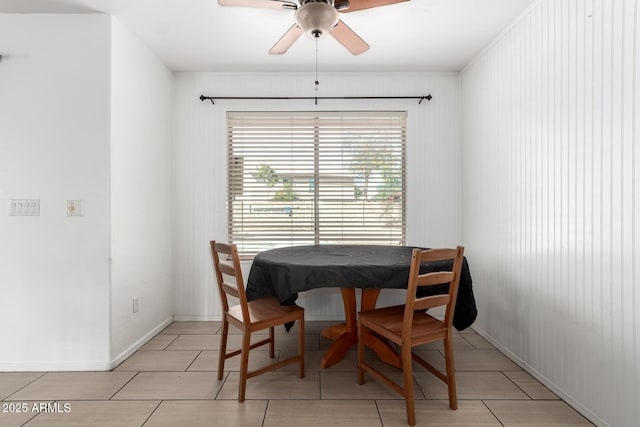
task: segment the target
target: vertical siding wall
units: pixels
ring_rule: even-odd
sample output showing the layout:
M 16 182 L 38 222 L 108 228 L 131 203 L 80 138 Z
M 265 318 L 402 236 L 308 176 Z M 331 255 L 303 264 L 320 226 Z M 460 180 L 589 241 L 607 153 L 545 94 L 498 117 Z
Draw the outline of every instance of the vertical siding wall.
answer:
M 639 199 L 640 148 L 638 144 L 640 80 L 638 64 L 640 53 L 639 2 L 635 0 L 550 0 L 538 2 L 475 61 L 462 72 L 463 138 L 463 239 L 471 264 L 480 315 L 475 326 L 599 425 L 638 426 L 640 422 L 640 290 L 638 286 L 640 219 L 636 204 Z
M 111 142 L 110 146 L 111 280 L 110 304 L 111 336 L 111 360 L 114 366 L 127 357 L 144 342 L 164 327 L 171 320 L 173 307 L 172 258 L 173 195 L 171 189 L 173 178 L 171 132 L 172 102 L 172 72 L 115 18 L 111 18 Z M 138 298 L 139 312 L 132 313 L 132 300 Z
M 317 93 L 313 88 L 313 73 L 302 73 L 176 73 L 174 81 L 175 93 L 174 158 L 176 209 L 174 265 L 176 293 L 174 312 L 177 320 L 220 319 L 220 304 L 215 286 L 208 243 L 210 239 L 227 240 L 226 177 L 226 110 L 336 111 L 341 110 L 408 110 L 407 140 L 408 244 L 439 246 L 459 244 L 461 237 L 460 191 L 461 187 L 460 114 L 459 73 L 365 73 L 361 74 L 333 73 L 320 75 L 321 87 Z M 373 96 L 421 95 L 431 93 L 434 98 L 419 105 L 416 100 L 319 100 L 317 107 L 312 101 L 224 100 L 203 103 L 197 98 L 202 94 L 214 96 Z M 299 301 L 305 308 L 307 319 L 341 319 L 344 315 L 341 297 L 337 289 L 323 289 L 301 293 Z M 393 301 L 403 295 L 386 290 L 380 300 Z M 244 264 L 247 275 L 250 262 Z

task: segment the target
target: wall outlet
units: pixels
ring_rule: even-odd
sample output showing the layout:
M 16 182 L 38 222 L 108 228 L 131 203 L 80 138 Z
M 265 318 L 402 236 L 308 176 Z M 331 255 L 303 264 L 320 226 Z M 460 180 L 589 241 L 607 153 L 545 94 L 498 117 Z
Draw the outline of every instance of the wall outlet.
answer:
M 132 311 L 133 313 L 137 313 L 139 310 L 139 297 L 135 297 L 133 298 L 132 307 Z
M 84 216 L 84 200 L 67 200 L 67 216 L 71 217 Z

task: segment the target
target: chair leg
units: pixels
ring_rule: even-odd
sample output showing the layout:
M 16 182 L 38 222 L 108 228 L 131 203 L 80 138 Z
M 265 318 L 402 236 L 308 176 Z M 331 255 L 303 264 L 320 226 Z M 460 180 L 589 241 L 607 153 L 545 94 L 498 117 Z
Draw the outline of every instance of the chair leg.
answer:
M 269 328 L 269 357 L 273 359 L 275 356 L 275 348 L 274 344 L 275 340 L 274 331 L 274 327 L 270 327 L 272 328 Z
M 229 324 L 227 320 L 225 315 L 223 315 L 223 324 L 221 336 L 220 341 L 219 360 L 218 367 L 218 374 L 217 376 L 218 380 L 222 380 L 223 376 L 225 361 L 226 349 L 228 333 Z
M 414 388 L 413 387 L 412 360 L 411 351 L 411 346 L 407 344 L 402 346 L 402 357 L 403 371 L 404 389 L 408 424 L 413 427 L 416 423 L 415 418 Z
M 239 389 L 238 396 L 238 401 L 242 403 L 245 399 L 246 383 L 247 381 L 248 363 L 250 347 L 250 338 L 251 334 L 248 330 L 243 331 L 243 336 L 241 352 L 240 379 Z
M 448 338 L 444 338 L 444 345 L 446 364 L 447 380 L 449 399 L 450 407 L 453 411 L 457 409 L 457 398 L 455 376 L 455 368 L 453 352 L 452 338 L 449 333 Z
M 300 319 L 298 322 L 299 329 L 298 346 L 298 353 L 300 358 L 299 365 L 299 378 L 305 378 L 305 340 L 304 323 L 304 319 Z
M 364 359 L 364 343 L 363 338 L 364 334 L 363 330 L 364 328 L 358 320 L 358 343 L 357 358 L 358 380 L 357 380 L 360 385 L 364 384 L 364 370 L 362 366 Z

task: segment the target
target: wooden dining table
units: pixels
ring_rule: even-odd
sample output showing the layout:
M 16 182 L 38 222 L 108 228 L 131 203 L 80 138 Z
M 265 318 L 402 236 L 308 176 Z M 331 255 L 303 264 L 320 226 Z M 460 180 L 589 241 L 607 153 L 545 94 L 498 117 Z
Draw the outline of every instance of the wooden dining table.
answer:
M 249 300 L 275 295 L 283 306 L 293 304 L 298 297 L 298 293 L 313 289 L 329 287 L 340 288 L 344 305 L 345 321 L 325 328 L 320 335 L 334 341 L 322 358 L 321 367 L 326 368 L 342 360 L 349 349 L 358 342 L 356 299 L 356 289 L 361 289 L 361 311 L 374 309 L 381 289 L 406 289 L 408 280 L 413 246 L 355 245 L 313 245 L 309 246 L 293 246 L 268 250 L 257 254 L 253 260 L 247 283 L 246 293 Z M 462 271 L 453 323 L 457 330 L 465 329 L 473 323 L 477 315 L 468 264 L 465 258 Z M 374 335 L 369 334 L 363 337 L 366 345 L 375 351 L 382 361 L 397 367 L 402 367 L 396 350 L 385 341 Z M 421 266 L 421 272 L 452 268 L 442 263 L 429 263 Z M 449 287 L 447 283 L 422 292 L 430 294 L 445 293 Z

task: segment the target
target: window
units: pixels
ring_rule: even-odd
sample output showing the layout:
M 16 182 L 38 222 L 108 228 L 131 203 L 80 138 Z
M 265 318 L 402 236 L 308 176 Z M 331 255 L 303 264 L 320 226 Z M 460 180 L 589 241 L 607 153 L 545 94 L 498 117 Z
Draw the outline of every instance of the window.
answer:
M 334 244 L 374 244 L 403 245 L 406 239 L 405 162 L 406 130 L 406 112 L 228 112 L 228 232 L 230 241 L 237 244 L 240 252 L 247 255 L 271 248 L 293 245 Z

